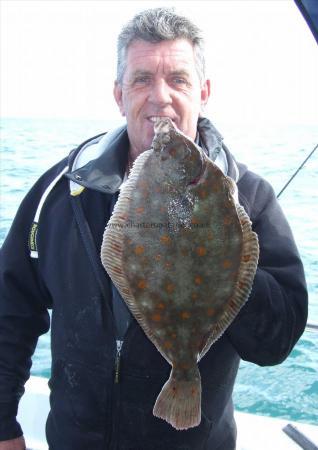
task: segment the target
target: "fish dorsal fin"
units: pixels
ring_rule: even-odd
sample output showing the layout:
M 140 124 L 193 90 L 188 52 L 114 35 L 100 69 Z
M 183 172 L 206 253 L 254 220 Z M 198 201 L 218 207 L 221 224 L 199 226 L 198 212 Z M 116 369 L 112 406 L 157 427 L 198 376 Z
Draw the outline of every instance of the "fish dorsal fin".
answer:
M 135 161 L 128 178 L 123 184 L 120 189 L 120 195 L 114 209 L 111 217 L 106 227 L 101 248 L 101 260 L 104 267 L 120 293 L 125 300 L 134 316 L 152 341 L 155 342 L 156 340 L 151 329 L 147 325 L 135 301 L 127 278 L 122 270 L 124 243 L 124 231 L 127 226 L 127 212 L 129 209 L 130 200 L 134 193 L 138 179 L 144 165 L 148 159 L 153 154 L 153 150 L 147 150 L 140 155 Z
M 199 355 L 199 360 L 205 355 L 212 345 L 224 332 L 234 319 L 247 300 L 252 288 L 252 285 L 258 263 L 259 249 L 257 234 L 252 231 L 251 222 L 247 214 L 242 206 L 236 203 L 236 209 L 242 230 L 242 238 L 243 245 L 240 264 L 240 267 L 237 280 L 233 294 L 229 300 L 224 312 L 215 325 L 208 339 Z

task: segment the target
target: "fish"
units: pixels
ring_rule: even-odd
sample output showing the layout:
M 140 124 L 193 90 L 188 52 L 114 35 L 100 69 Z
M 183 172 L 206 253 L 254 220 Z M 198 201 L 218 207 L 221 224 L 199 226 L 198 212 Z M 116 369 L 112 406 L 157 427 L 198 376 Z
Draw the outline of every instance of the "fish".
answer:
M 201 381 L 198 363 L 232 322 L 249 297 L 258 262 L 259 250 L 257 234 L 253 231 L 250 219 L 242 206 L 238 203 L 236 183 L 224 174 L 199 146 L 179 130 L 169 118 L 157 118 L 154 127 L 154 136 L 151 148 L 141 153 L 135 161 L 128 178 L 123 184 L 111 217 L 105 229 L 101 249 L 101 259 L 103 266 L 146 335 L 165 359 L 172 367 L 170 376 L 156 399 L 153 410 L 153 415 L 166 421 L 178 431 L 198 426 L 201 420 Z

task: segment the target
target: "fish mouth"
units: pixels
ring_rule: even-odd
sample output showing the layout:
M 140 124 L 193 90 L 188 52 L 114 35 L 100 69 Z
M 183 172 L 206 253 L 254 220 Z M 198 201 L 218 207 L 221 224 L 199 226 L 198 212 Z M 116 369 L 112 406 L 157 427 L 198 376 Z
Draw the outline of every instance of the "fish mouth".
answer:
M 152 115 L 154 116 L 148 116 L 147 119 L 150 122 L 154 125 L 154 127 L 161 121 L 165 120 L 166 121 L 171 122 L 175 128 L 177 127 L 176 124 L 176 122 L 174 118 L 167 116 L 159 116 Z
M 149 116 L 148 120 L 153 124 L 154 133 L 166 134 L 168 135 L 171 129 L 177 129 L 174 119 L 168 116 Z

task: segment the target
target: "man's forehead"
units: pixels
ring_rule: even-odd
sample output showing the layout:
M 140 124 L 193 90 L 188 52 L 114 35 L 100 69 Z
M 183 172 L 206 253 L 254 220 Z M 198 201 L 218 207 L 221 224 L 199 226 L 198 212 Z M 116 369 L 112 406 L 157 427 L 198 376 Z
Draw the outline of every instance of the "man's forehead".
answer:
M 162 41 L 153 43 L 141 40 L 136 40 L 132 42 L 128 48 L 127 53 L 127 61 L 138 58 L 138 59 L 147 58 L 165 57 L 169 57 L 188 60 L 189 56 L 194 54 L 192 44 L 186 39 L 175 39 L 177 40 Z
M 129 71 L 128 69 L 129 74 L 129 78 L 133 78 L 137 76 L 144 76 L 153 75 L 160 71 L 160 66 L 150 67 L 146 63 L 145 66 L 137 67 L 139 68 L 132 67 L 131 66 Z M 171 65 L 171 66 L 167 65 L 169 66 L 163 67 L 163 72 L 168 75 L 181 76 L 187 77 L 191 75 L 191 70 L 181 66 L 175 66 Z

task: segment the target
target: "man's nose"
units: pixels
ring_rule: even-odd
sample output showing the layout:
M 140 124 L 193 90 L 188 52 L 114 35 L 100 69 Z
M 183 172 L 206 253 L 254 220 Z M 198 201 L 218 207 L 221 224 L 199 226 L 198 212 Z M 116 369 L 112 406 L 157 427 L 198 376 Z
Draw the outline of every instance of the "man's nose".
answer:
M 152 85 L 151 88 L 149 96 L 149 101 L 154 104 L 162 106 L 171 103 L 171 94 L 169 86 L 165 81 L 165 80 L 160 79 L 162 80 L 155 80 Z

